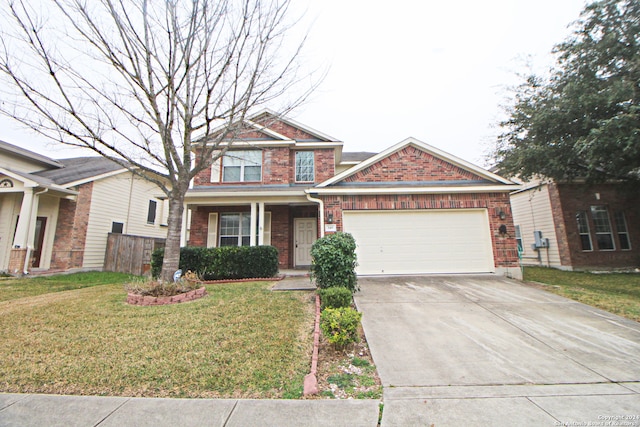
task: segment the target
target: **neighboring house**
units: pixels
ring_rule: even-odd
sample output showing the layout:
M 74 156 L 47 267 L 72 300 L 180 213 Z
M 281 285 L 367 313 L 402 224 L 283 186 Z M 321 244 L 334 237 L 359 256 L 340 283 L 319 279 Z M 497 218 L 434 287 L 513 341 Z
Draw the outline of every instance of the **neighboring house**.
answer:
M 280 118 L 267 110 L 247 119 L 246 130 L 230 141 L 230 151 L 196 178 L 184 201 L 190 213 L 185 218 L 183 243 L 196 246 L 258 245 L 271 244 L 279 250 L 279 268 L 308 268 L 311 263 L 310 249 L 315 240 L 330 232 L 343 231 L 353 234 L 357 242 L 358 274 L 483 273 L 495 273 L 520 277 L 514 229 L 508 194 L 519 187 L 508 180 L 413 138 L 409 138 L 380 153 L 343 153 L 343 142 L 287 118 Z
M 166 227 L 161 226 L 164 202 L 157 197 L 160 192 L 156 186 L 134 175 L 126 169 L 110 160 L 102 157 L 89 157 L 54 160 L 5 142 L 0 141 L 0 270 L 18 274 L 34 271 L 64 271 L 74 269 L 103 269 L 108 232 L 112 232 L 153 237 L 166 237 Z
M 569 270 L 630 268 L 640 266 L 640 192 L 636 189 L 620 183 L 610 183 L 591 185 L 579 182 L 569 183 L 558 183 L 551 181 L 538 180 L 526 183 L 522 189 L 513 193 L 511 199 L 514 222 L 519 243 L 522 248 L 523 264 L 546 266 Z

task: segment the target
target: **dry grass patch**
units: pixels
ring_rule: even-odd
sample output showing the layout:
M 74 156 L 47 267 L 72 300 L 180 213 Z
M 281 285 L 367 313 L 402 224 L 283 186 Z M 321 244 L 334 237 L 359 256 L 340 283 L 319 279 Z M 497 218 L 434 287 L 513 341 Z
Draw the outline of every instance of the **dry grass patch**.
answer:
M 551 268 L 531 267 L 525 267 L 524 280 L 542 283 L 545 290 L 610 312 L 640 322 L 640 273 L 605 273 L 597 274 L 586 272 L 577 272 L 563 271 Z
M 262 398 L 299 397 L 302 391 L 302 380 L 308 370 L 313 316 L 313 306 L 308 293 L 298 292 L 272 292 L 268 290 L 271 283 L 257 282 L 207 285 L 209 296 L 190 303 L 151 307 L 130 306 L 125 303 L 125 293 L 121 283 L 24 298 L 0 303 L 0 360 L 0 391 L 7 392 L 164 397 L 251 397 Z

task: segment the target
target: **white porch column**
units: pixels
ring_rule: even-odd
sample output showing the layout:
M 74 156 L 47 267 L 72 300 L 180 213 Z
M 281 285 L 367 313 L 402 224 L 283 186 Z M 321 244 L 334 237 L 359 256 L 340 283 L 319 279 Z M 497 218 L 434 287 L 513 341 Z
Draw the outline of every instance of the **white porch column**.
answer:
M 256 203 L 252 202 L 251 205 L 250 227 L 250 246 L 256 246 L 256 235 L 255 233 L 257 225 L 257 214 L 256 212 L 257 208 Z
M 34 196 L 34 188 L 25 188 L 17 226 L 13 243 L 13 248 L 26 248 L 29 246 L 33 246 L 35 228 L 35 224 L 37 216 L 38 198 Z
M 182 227 L 181 226 L 180 241 L 180 246 L 183 247 L 187 245 L 187 228 L 189 225 L 189 216 L 190 218 L 188 206 L 186 203 L 183 206 Z
M 264 245 L 264 227 L 265 207 L 264 202 L 260 202 L 258 203 L 259 211 L 258 213 L 259 217 L 258 242 L 258 245 Z

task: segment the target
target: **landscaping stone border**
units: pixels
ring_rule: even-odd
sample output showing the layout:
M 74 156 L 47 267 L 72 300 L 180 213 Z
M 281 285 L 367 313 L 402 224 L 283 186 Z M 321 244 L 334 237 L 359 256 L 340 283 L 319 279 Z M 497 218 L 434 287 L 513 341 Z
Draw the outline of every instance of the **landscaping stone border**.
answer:
M 138 295 L 139 294 L 128 293 L 127 298 L 127 303 L 131 305 L 146 306 L 152 306 L 173 304 L 191 301 L 201 298 L 207 295 L 206 289 L 203 285 L 203 287 L 184 293 L 173 296 L 162 296 L 158 297 Z
M 303 386 L 303 395 L 306 396 L 318 394 L 319 390 L 318 388 L 317 371 L 319 347 L 320 329 L 320 311 L 321 305 L 320 300 L 320 296 L 316 294 L 315 303 L 316 301 L 316 311 L 314 333 L 314 343 L 310 373 L 305 376 Z

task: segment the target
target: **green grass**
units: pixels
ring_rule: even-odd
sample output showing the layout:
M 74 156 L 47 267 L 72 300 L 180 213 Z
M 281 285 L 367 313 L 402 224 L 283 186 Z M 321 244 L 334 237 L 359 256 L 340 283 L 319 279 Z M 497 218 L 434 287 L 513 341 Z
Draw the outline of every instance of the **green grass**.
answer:
M 209 296 L 189 303 L 151 307 L 126 305 L 122 279 L 112 284 L 99 285 L 99 277 L 94 277 L 84 288 L 61 291 L 70 276 L 57 276 L 35 286 L 44 289 L 48 286 L 52 293 L 35 292 L 39 295 L 18 297 L 14 287 L 32 286 L 34 282 L 8 284 L 1 282 L 0 290 L 0 359 L 0 392 L 163 397 L 216 397 L 295 398 L 301 396 L 303 379 L 309 367 L 313 321 L 313 305 L 307 293 L 299 292 L 270 292 L 268 282 L 207 285 Z
M 570 272 L 550 268 L 532 267 L 526 267 L 524 271 L 524 280 L 543 283 L 546 290 L 557 294 L 610 312 L 640 322 L 640 274 L 628 273 L 607 273 L 597 274 L 586 272 Z
M 4 301 L 50 293 L 84 288 L 99 285 L 118 283 L 124 283 L 133 279 L 134 276 L 122 273 L 98 272 L 83 272 L 64 275 L 59 275 L 43 277 L 23 278 L 7 278 L 0 281 L 0 301 Z

